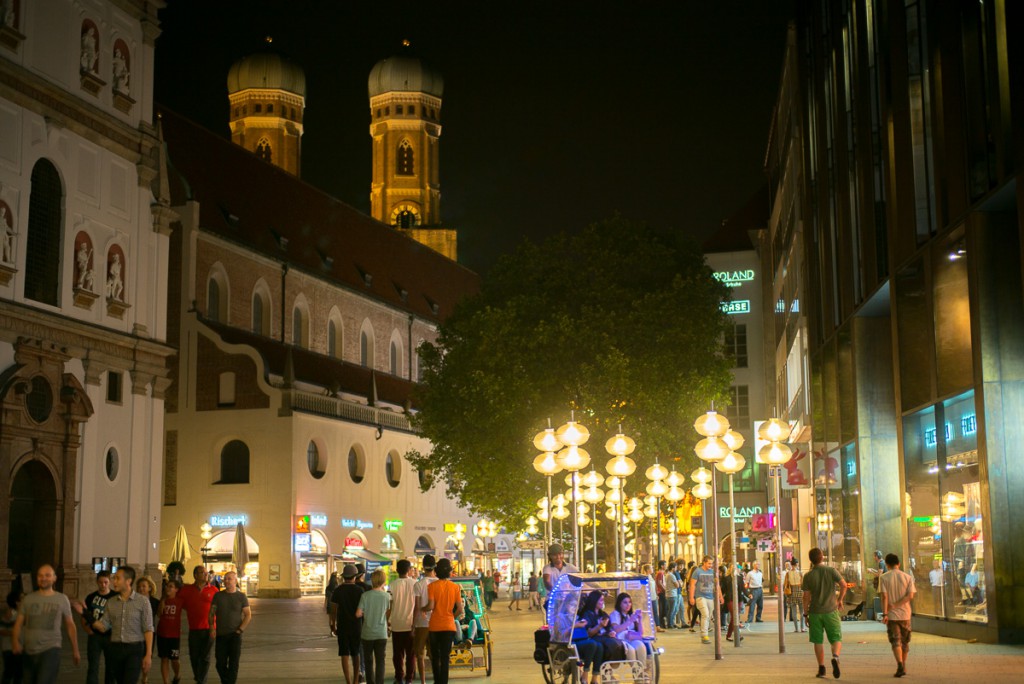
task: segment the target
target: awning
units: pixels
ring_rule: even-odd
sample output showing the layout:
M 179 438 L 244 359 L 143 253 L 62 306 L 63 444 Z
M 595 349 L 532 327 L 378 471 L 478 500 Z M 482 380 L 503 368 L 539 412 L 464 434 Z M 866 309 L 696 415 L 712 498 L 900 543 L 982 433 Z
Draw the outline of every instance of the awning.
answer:
M 366 549 L 354 547 L 352 548 L 347 548 L 342 555 L 342 559 L 356 559 L 379 564 L 390 564 L 392 559 Z

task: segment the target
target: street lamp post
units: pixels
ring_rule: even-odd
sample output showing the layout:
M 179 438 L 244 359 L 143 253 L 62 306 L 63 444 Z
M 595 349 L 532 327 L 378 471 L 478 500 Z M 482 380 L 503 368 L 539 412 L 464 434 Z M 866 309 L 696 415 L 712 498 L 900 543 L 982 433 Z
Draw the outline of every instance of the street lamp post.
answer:
M 201 536 L 203 545 L 201 551 L 202 560 L 204 567 L 208 564 L 209 542 L 212 537 L 212 527 L 208 522 L 204 522 L 201 526 Z
M 668 470 L 659 464 L 656 457 L 655 463 L 645 471 L 646 478 L 651 481 L 646 487 L 647 494 L 656 498 L 655 505 L 658 511 L 655 522 L 657 541 L 656 540 L 657 552 L 654 560 L 653 568 L 657 568 L 661 560 L 661 535 L 660 512 L 660 502 L 661 498 L 668 490 L 668 486 L 663 481 L 668 475 Z
M 604 499 L 605 495 L 604 491 L 598 488 L 604 483 L 605 477 L 592 468 L 590 472 L 586 473 L 581 480 L 585 488 L 582 495 L 583 500 L 590 504 L 593 508 L 593 566 L 594 572 L 597 572 L 598 563 L 597 554 L 597 542 L 598 506 Z
M 549 503 L 552 495 L 551 486 L 551 477 L 562 470 L 562 466 L 558 462 L 555 452 L 561 448 L 561 444 L 548 420 L 550 426 L 535 435 L 533 442 L 535 447 L 542 452 L 534 459 L 533 466 L 536 471 L 547 477 L 547 499 Z M 547 512 L 547 518 L 542 518 L 546 523 L 546 537 L 545 541 L 547 546 L 551 545 L 552 529 L 550 507 Z
M 741 471 L 745 466 L 745 458 L 735 451 L 743 444 L 743 437 L 737 432 L 729 430 L 724 437 L 731 450 L 720 462 L 715 463 L 715 468 L 729 476 L 730 535 L 730 542 L 732 550 L 732 569 L 731 573 L 732 597 L 731 618 L 735 624 L 734 646 L 739 649 L 742 638 L 739 632 L 738 607 L 738 595 L 737 578 L 735 569 L 736 565 L 736 532 L 734 486 L 734 474 Z
M 694 424 L 694 428 L 703 438 L 696 445 L 695 452 L 701 460 L 711 463 L 716 463 L 724 459 L 730 450 L 727 444 L 722 438 L 729 429 L 729 420 L 712 410 L 699 417 Z M 715 524 L 715 513 L 718 509 L 717 494 L 717 485 L 713 468 L 711 485 L 712 493 L 712 511 L 711 520 L 714 549 L 712 553 L 716 575 L 719 564 L 719 544 L 717 524 Z M 715 659 L 722 659 L 721 646 L 721 611 L 719 601 L 714 601 L 716 619 L 715 640 Z
M 767 442 L 757 453 L 761 461 L 769 465 L 769 476 L 773 479 L 775 502 L 777 579 L 780 588 L 777 592 L 778 610 L 779 652 L 785 654 L 784 617 L 783 593 L 781 587 L 783 573 L 782 560 L 781 499 L 781 480 L 783 467 L 792 457 L 792 451 L 783 441 L 788 438 L 791 431 L 790 424 L 775 417 L 762 423 L 758 430 L 758 437 Z
M 613 476 L 606 477 L 605 484 L 608 490 L 605 496 L 605 503 L 610 507 L 605 516 L 614 523 L 613 534 L 615 540 L 614 555 L 616 569 L 618 569 L 620 551 L 619 528 L 618 530 L 620 516 L 619 513 L 623 500 L 622 481 L 618 476 Z
M 635 441 L 624 435 L 620 424 L 618 433 L 606 442 L 606 451 L 613 456 L 606 464 L 606 470 L 612 476 L 620 478 L 622 485 L 621 489 L 623 498 L 618 509 L 619 515 L 616 521 L 616 534 L 621 536 L 621 541 L 617 538 L 617 544 L 622 552 L 622 561 L 617 554 L 616 561 L 616 569 L 621 570 L 624 564 L 625 550 L 625 535 L 622 525 L 623 509 L 625 494 L 626 479 L 636 471 L 636 462 L 628 457 L 636 448 Z
M 585 468 L 590 462 L 590 454 L 580 446 L 589 440 L 590 434 L 586 427 L 577 423 L 573 412 L 570 420 L 558 428 L 554 435 L 566 447 L 557 453 L 558 464 L 567 472 L 574 473 Z M 574 540 L 573 557 L 573 563 L 578 569 L 581 560 L 578 546 Z M 573 515 L 573 535 L 575 541 L 578 537 L 578 519 Z M 577 488 L 573 487 L 572 508 L 575 513 Z

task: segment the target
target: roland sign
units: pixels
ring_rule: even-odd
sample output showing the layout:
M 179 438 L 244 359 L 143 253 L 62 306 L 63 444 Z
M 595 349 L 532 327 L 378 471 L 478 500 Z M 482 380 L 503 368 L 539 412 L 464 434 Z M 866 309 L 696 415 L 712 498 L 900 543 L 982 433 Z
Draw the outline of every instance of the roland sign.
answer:
M 751 282 L 755 279 L 755 272 L 752 268 L 747 270 L 725 271 L 714 272 L 713 277 L 728 287 L 738 287 L 744 283 Z
M 750 518 L 754 515 L 763 513 L 764 511 L 761 506 L 749 506 L 747 507 L 737 507 L 735 510 L 735 516 L 738 521 L 746 520 Z M 722 519 L 730 519 L 730 507 L 721 505 L 719 514 Z

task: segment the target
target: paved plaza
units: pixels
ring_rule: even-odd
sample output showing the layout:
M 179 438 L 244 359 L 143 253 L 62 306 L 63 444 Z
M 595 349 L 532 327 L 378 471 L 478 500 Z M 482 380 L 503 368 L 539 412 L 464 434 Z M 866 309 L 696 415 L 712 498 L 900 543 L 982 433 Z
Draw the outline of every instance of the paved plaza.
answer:
M 239 682 L 300 682 L 311 684 L 343 681 L 335 639 L 329 635 L 321 601 L 314 599 L 288 600 L 252 599 L 253 622 L 245 637 Z M 658 640 L 664 651 L 661 683 L 694 682 L 774 682 L 815 681 L 816 665 L 805 634 L 791 634 L 792 624 L 787 624 L 787 654 L 779 654 L 774 606 L 766 605 L 763 623 L 751 625 L 739 650 L 723 639 L 724 660 L 715 661 L 713 645 L 701 645 L 699 635 L 684 630 L 664 632 Z M 1024 681 L 1024 647 L 989 645 L 914 633 L 907 678 L 920 682 L 977 682 L 981 680 Z M 481 684 L 518 684 L 524 682 L 543 682 L 539 667 L 532 660 L 534 629 L 541 623 L 538 611 L 507 611 L 505 602 L 498 601 L 490 615 L 495 644 L 493 677 L 487 678 L 483 671 L 453 670 L 452 681 L 475 681 Z M 891 677 L 896 668 L 881 624 L 844 622 L 844 648 L 842 656 L 842 681 L 865 682 Z M 85 663 L 74 669 L 66 648 L 61 683 L 84 682 Z M 192 682 L 186 655 L 182 664 L 182 682 Z M 394 681 L 389 648 L 386 682 Z M 210 684 L 220 681 L 211 667 Z M 160 683 L 158 671 L 149 681 Z

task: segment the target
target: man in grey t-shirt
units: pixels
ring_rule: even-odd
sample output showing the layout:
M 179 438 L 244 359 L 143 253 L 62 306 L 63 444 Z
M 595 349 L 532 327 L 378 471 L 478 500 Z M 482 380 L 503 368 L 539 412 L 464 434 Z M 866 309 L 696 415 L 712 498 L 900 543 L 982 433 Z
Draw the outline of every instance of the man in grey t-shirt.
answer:
M 74 664 L 78 665 L 80 660 L 75 623 L 72 617 L 70 602 L 64 594 L 55 591 L 56 573 L 51 565 L 42 565 L 37 572 L 37 590 L 24 598 L 22 608 L 13 627 L 12 644 L 13 652 L 18 655 L 23 649 L 26 655 L 24 662 L 26 681 L 48 684 L 56 681 L 59 671 L 62 640 L 61 625 L 63 620 L 72 647 Z
M 216 668 L 223 684 L 233 684 L 237 681 L 241 648 L 241 637 L 252 618 L 248 600 L 245 594 L 238 590 L 238 580 L 236 572 L 229 572 L 224 575 L 225 589 L 213 596 L 209 617 L 211 626 L 211 631 L 215 631 L 215 648 Z
M 913 576 L 901 570 L 898 555 L 890 553 L 884 558 L 888 571 L 879 578 L 879 592 L 882 600 L 883 620 L 886 624 L 889 639 L 897 665 L 896 677 L 903 677 L 906 673 L 906 662 L 909 652 L 912 610 L 910 604 L 916 594 L 916 589 Z

